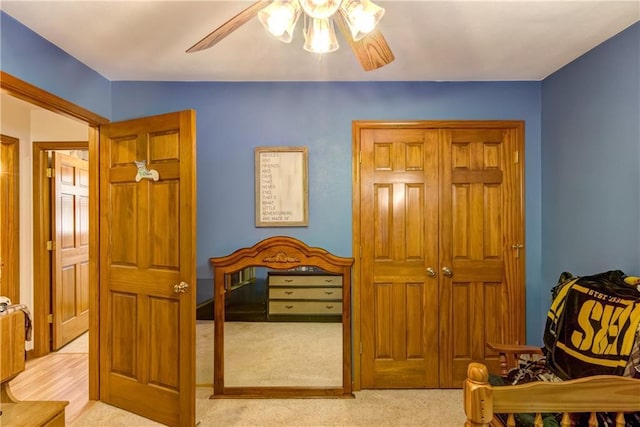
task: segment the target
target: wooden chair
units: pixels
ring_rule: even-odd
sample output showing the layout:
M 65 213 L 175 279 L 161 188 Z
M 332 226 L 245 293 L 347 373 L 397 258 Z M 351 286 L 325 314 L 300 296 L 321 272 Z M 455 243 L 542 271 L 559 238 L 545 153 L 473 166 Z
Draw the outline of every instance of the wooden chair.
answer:
M 543 354 L 542 348 L 528 345 L 512 344 L 498 344 L 488 343 L 487 346 L 493 351 L 499 355 L 500 370 L 499 374 L 504 378 L 506 378 L 509 370 L 516 367 L 517 365 L 518 358 L 523 355 L 527 355 L 531 356 L 538 355 L 542 356 Z
M 19 426 L 38 427 L 42 426 L 57 427 L 65 425 L 65 407 L 69 405 L 67 401 L 20 401 L 11 393 L 9 382 L 25 369 L 25 313 L 21 311 L 17 311 L 4 315 L 0 315 L 0 365 L 0 426 Z

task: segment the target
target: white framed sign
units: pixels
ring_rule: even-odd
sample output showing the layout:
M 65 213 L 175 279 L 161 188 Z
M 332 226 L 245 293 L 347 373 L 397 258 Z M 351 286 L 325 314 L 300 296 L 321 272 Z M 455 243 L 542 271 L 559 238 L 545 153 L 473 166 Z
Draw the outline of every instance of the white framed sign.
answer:
M 255 222 L 258 227 L 308 226 L 308 152 L 307 147 L 255 147 Z

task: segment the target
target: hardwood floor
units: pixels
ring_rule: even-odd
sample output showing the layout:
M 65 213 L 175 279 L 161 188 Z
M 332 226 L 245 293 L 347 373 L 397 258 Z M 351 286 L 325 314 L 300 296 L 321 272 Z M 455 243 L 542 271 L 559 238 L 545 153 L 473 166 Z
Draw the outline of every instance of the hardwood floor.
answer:
M 19 400 L 65 400 L 70 402 L 65 411 L 66 424 L 70 426 L 78 417 L 88 402 L 88 353 L 52 353 L 46 356 L 28 361 L 25 370 L 10 382 L 10 388 L 15 397 Z

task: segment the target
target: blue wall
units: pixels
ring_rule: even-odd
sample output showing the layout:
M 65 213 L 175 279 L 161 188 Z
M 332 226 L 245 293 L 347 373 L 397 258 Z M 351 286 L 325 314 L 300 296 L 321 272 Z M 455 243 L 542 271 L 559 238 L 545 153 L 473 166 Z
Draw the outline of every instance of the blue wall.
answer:
M 212 277 L 207 258 L 223 255 L 273 234 L 288 234 L 346 257 L 351 255 L 351 120 L 515 119 L 526 121 L 527 334 L 529 343 L 540 343 L 549 299 L 549 290 L 562 270 L 583 274 L 616 267 L 633 274 L 640 274 L 640 170 L 640 96 L 639 23 L 540 82 L 448 83 L 421 82 L 313 83 L 111 82 L 0 11 L 1 61 L 2 70 L 114 121 L 189 108 L 197 111 L 198 179 L 198 276 L 204 278 Z M 253 214 L 253 147 L 260 145 L 305 145 L 309 148 L 310 222 L 307 228 L 255 228 Z
M 527 260 L 532 265 L 540 265 L 540 97 L 540 82 L 461 83 L 405 82 L 363 83 L 242 83 L 112 82 L 113 120 L 191 108 L 197 111 L 198 220 L 198 278 L 208 278 L 212 276 L 208 257 L 225 255 L 240 247 L 249 246 L 266 237 L 278 234 L 289 235 L 342 256 L 352 256 L 352 188 L 352 120 L 517 119 L 526 121 Z M 254 147 L 262 145 L 305 145 L 309 150 L 309 226 L 302 228 L 256 228 L 254 217 Z M 527 268 L 527 282 L 539 283 L 539 268 Z M 211 281 L 203 281 L 199 299 L 212 296 Z M 531 300 L 538 298 L 536 289 L 530 288 Z M 531 336 L 541 336 L 541 331 L 533 331 Z
M 630 275 L 640 275 L 640 24 L 639 22 L 561 69 L 542 82 L 542 130 L 543 258 L 543 287 L 550 288 L 563 270 L 579 275 L 585 275 L 613 269 L 620 269 Z
M 104 117 L 109 118 L 111 111 L 111 82 L 56 46 L 33 32 L 4 12 L 0 11 L 0 65 L 2 70 L 31 84 Z

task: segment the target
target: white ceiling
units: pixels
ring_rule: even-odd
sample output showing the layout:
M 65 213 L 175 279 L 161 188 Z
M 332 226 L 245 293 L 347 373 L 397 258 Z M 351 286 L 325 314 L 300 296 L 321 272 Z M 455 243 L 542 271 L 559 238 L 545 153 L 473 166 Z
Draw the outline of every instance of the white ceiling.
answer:
M 540 80 L 640 19 L 640 0 L 560 1 L 523 0 L 471 1 L 445 0 L 375 1 L 387 10 L 379 26 L 396 57 L 394 62 L 378 70 L 367 72 L 362 70 L 346 42 L 340 38 L 340 50 L 320 56 L 303 51 L 300 21 L 297 26 L 294 41 L 288 45 L 272 38 L 255 18 L 208 50 L 189 54 L 184 51 L 253 1 L 200 1 L 124 0 L 102 1 L 77 0 L 21 1 L 1 0 L 0 9 L 110 80 L 175 81 L 471 81 Z

